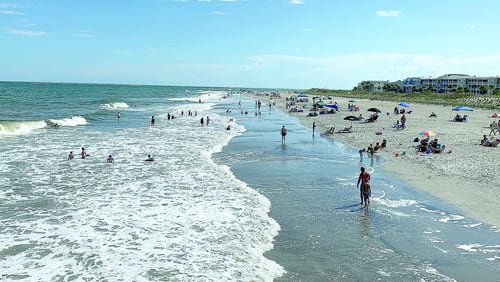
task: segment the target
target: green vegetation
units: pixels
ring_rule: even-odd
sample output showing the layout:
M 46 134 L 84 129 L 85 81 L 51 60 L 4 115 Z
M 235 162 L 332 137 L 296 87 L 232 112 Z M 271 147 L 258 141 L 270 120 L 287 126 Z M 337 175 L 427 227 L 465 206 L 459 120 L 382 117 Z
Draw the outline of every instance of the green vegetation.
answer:
M 382 92 L 372 92 L 360 90 L 356 90 L 352 91 L 348 90 L 337 90 L 313 88 L 305 91 L 305 93 L 318 96 L 327 96 L 344 97 L 356 99 L 364 99 L 388 101 L 427 104 L 435 104 L 449 106 L 457 106 L 461 105 L 478 108 L 491 109 L 500 109 L 500 90 L 496 90 L 490 95 L 475 95 L 455 92 L 445 93 L 436 93 L 429 91 L 410 93 Z

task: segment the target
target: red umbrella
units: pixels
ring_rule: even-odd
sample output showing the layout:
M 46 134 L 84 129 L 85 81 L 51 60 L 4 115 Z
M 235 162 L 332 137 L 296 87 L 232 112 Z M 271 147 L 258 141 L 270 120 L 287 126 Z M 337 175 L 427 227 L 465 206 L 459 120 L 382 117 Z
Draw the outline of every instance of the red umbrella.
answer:
M 437 133 L 433 131 L 427 130 L 426 131 L 422 131 L 418 134 L 420 135 L 427 136 L 435 136 Z

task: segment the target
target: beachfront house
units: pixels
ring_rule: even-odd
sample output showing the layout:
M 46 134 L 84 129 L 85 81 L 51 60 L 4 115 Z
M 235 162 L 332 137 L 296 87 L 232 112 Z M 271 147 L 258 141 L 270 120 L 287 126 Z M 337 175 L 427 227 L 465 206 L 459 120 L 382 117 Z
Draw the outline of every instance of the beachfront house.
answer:
M 473 76 L 465 74 L 445 74 L 436 78 L 428 77 L 410 77 L 398 82 L 399 86 L 399 91 L 403 93 L 430 91 L 437 93 L 447 93 L 452 92 L 476 94 L 491 94 L 500 89 L 500 76 Z M 358 88 L 367 91 L 378 92 L 384 87 L 379 88 L 381 84 L 377 84 L 376 81 L 363 81 L 358 84 Z M 384 85 L 389 84 L 388 80 Z

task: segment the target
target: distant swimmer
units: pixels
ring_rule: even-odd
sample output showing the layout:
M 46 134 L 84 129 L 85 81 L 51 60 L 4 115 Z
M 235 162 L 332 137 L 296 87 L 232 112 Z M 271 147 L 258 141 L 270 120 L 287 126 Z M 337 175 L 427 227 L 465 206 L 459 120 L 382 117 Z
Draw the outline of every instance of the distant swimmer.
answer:
M 72 152 L 71 150 L 68 156 L 68 160 L 73 160 L 74 158 L 73 150 Z
M 144 161 L 154 161 L 154 158 L 150 155 L 148 155 L 148 158 Z
M 151 118 L 151 126 L 154 126 L 155 122 L 155 118 L 153 115 Z
M 113 163 L 114 161 L 114 157 L 113 159 L 112 155 L 109 155 L 107 159 L 106 160 L 107 163 Z
M 119 123 L 121 117 L 121 113 L 119 111 L 117 114 L 117 119 Z
M 82 147 L 81 151 L 80 155 L 81 153 L 81 158 L 84 159 L 88 156 L 89 156 L 86 152 L 84 147 Z

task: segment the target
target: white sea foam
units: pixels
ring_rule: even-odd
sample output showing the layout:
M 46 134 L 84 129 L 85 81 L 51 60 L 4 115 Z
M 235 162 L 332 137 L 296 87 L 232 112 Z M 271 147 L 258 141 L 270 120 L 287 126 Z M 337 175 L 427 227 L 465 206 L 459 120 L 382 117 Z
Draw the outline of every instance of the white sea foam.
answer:
M 58 119 L 49 119 L 50 123 L 53 125 L 58 124 L 56 125 L 65 126 L 76 126 L 88 124 L 85 118 L 80 116 L 74 116 L 70 118 Z
M 123 102 L 112 102 L 114 103 L 109 103 L 100 105 L 99 107 L 102 109 L 110 110 L 123 109 L 129 108 L 129 106 L 127 103 Z
M 392 208 L 396 208 L 412 206 L 416 204 L 417 202 L 414 200 L 404 199 L 394 200 L 383 198 L 373 198 L 381 205 L 386 206 Z
M 23 189 L 11 190 L 0 197 L 18 202 L 18 207 L 29 206 L 33 207 L 18 210 L 16 216 L 22 216 L 24 220 L 10 220 L 0 234 L 0 239 L 4 247 L 3 254 L 7 259 L 0 269 L 4 275 L 25 275 L 29 280 L 44 276 L 46 280 L 96 280 L 109 278 L 134 281 L 155 280 L 206 281 L 270 281 L 284 273 L 283 268 L 262 255 L 273 247 L 272 243 L 279 230 L 279 225 L 269 217 L 270 201 L 234 177 L 228 167 L 214 163 L 210 156 L 245 128 L 235 123 L 230 131 L 224 130 L 229 118 L 211 112 L 209 103 L 186 105 L 191 108 L 199 107 L 200 114 L 211 116 L 210 126 L 200 126 L 198 117 L 185 116 L 147 128 L 132 128 L 109 132 L 95 132 L 75 139 L 75 135 L 57 130 L 26 142 L 18 142 L 5 149 L 7 162 L 17 162 L 15 167 L 6 167 L 13 178 L 18 178 Z M 60 161 L 67 156 L 53 153 L 77 150 L 83 145 L 91 156 L 85 160 Z M 116 157 L 115 163 L 108 164 L 103 161 L 109 153 Z M 148 153 L 156 157 L 154 162 L 143 162 Z
M 452 221 L 459 221 L 464 219 L 466 217 L 459 215 L 446 215 L 439 219 L 439 222 L 443 222 L 446 223 Z
M 1 121 L 0 124 L 0 138 L 3 134 L 3 136 L 16 135 L 21 135 L 28 134 L 37 129 L 40 129 L 46 127 L 46 123 L 43 121 Z

